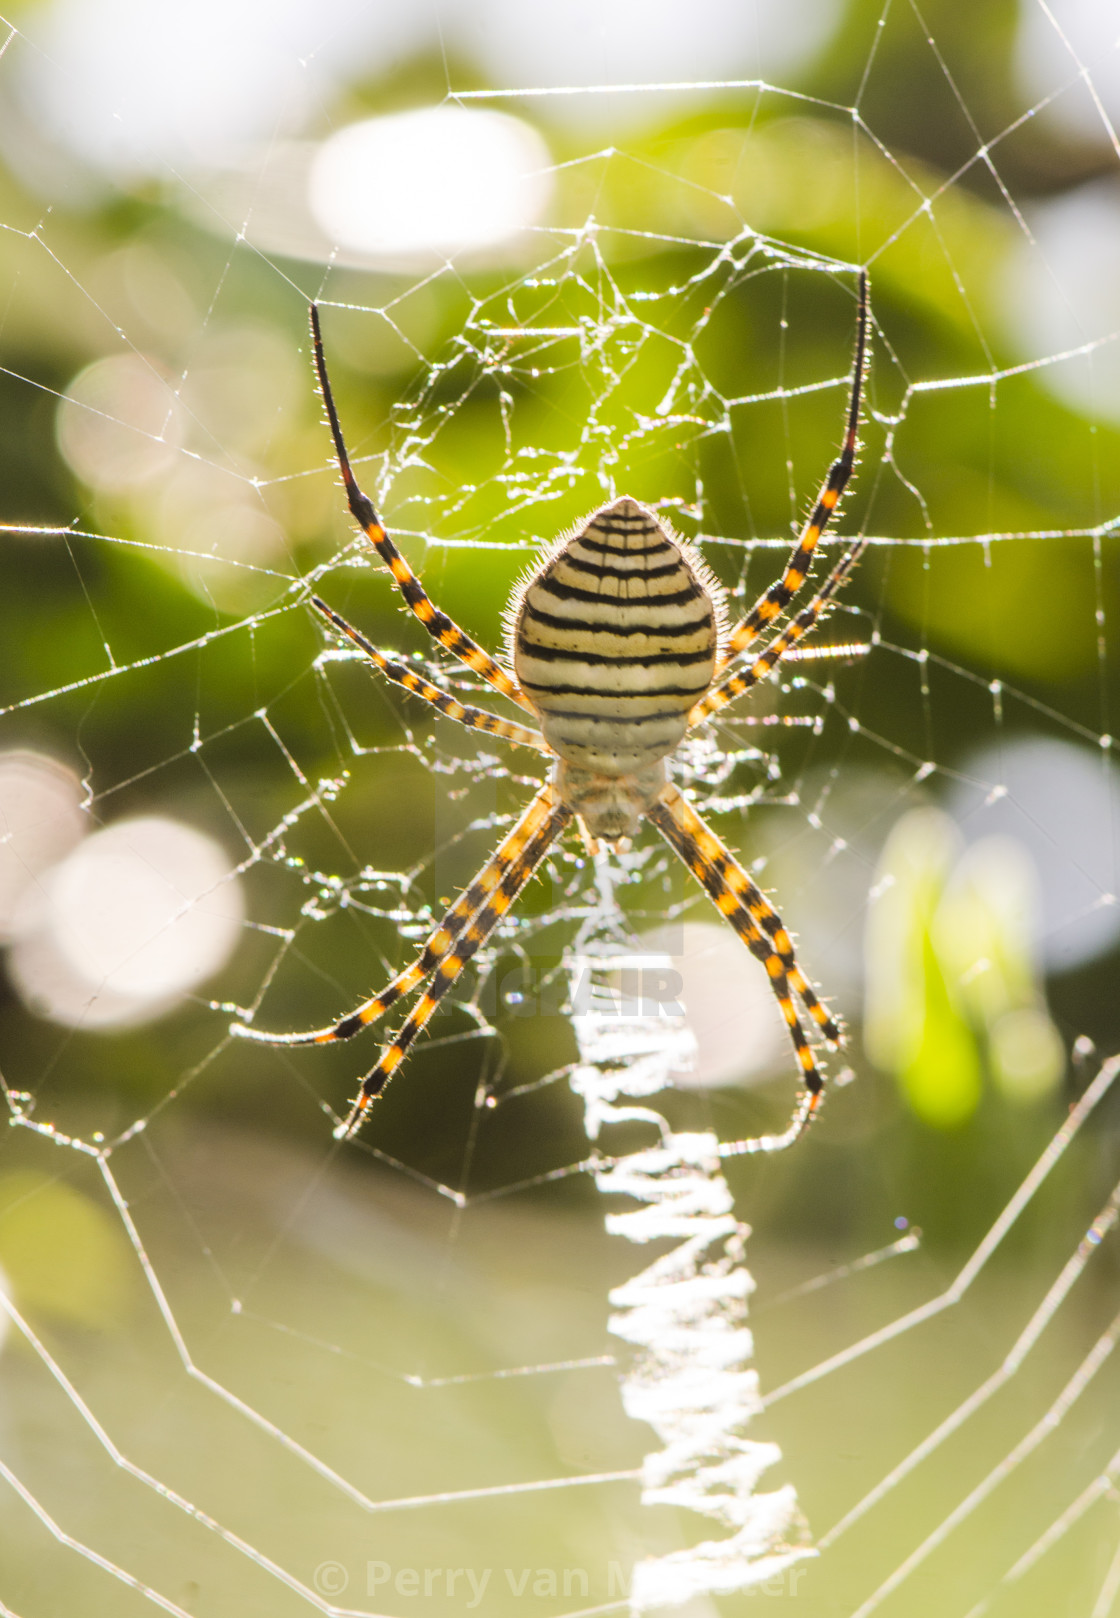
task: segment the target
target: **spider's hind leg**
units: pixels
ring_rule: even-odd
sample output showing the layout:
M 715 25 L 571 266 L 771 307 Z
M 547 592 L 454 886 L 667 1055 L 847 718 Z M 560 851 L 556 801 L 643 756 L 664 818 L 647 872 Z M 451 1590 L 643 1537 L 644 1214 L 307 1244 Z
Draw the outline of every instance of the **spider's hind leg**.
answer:
M 373 1023 L 447 961 L 475 916 L 484 909 L 523 851 L 556 812 L 554 788 L 546 784 L 535 796 L 518 821 L 431 934 L 419 956 L 378 993 L 334 1023 L 318 1029 L 289 1033 L 273 1033 L 245 1023 L 232 1023 L 230 1033 L 236 1037 L 274 1046 L 320 1045 L 347 1040 Z
M 377 1063 L 364 1080 L 346 1119 L 334 1130 L 337 1138 L 354 1138 L 370 1106 L 377 1099 L 436 1010 L 438 1004 L 494 930 L 573 815 L 571 810 L 559 800 L 550 784 L 545 786 L 534 800 L 529 811 L 495 855 L 486 871 L 499 874 L 488 897 L 458 934 L 454 944 L 441 958 L 425 991 L 398 1032 L 383 1049 Z
M 690 870 L 765 969 L 795 1050 L 806 1091 L 783 1134 L 740 1144 L 738 1150 L 770 1151 L 783 1148 L 797 1139 L 820 1108 L 825 1082 L 793 1002 L 795 993 L 828 1042 L 836 1048 L 844 1039 L 840 1026 L 814 992 L 797 963 L 792 943 L 777 913 L 737 861 L 670 782 L 647 816 Z

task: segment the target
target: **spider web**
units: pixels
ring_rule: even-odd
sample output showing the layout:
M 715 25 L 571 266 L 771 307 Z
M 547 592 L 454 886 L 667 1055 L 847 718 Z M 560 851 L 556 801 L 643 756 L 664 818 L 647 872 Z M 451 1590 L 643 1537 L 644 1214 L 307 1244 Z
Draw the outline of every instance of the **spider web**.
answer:
M 813 93 L 758 9 L 760 77 L 716 75 L 699 46 L 669 75 L 633 40 L 626 80 L 589 87 L 568 53 L 589 20 L 565 13 L 535 76 L 493 55 L 471 70 L 469 18 L 447 13 L 440 83 L 403 100 L 515 113 L 550 139 L 548 212 L 508 250 L 385 261 L 326 237 L 295 194 L 312 137 L 374 109 L 372 54 L 437 47 L 333 10 L 314 39 L 298 7 L 250 44 L 274 71 L 223 101 L 210 147 L 161 146 L 143 99 L 73 132 L 80 42 L 118 39 L 119 18 L 62 10 L 9 30 L 5 74 L 6 401 L 14 450 L 4 575 L 12 581 L 1 811 L 27 887 L 10 911 L 3 1077 L 11 1121 L 0 1178 L 5 1368 L 0 1612 L 584 1613 L 674 1608 L 700 1618 L 770 1595 L 810 1611 L 1110 1614 L 1116 1606 L 1115 1231 L 1115 825 L 1109 708 L 1117 515 L 1114 57 L 1088 53 L 1089 14 L 1035 5 L 1017 35 L 1018 98 L 977 78 L 958 24 L 907 8 L 798 17 L 817 59 Z M 711 914 L 655 839 L 598 862 L 565 839 L 351 1147 L 331 1139 L 372 1049 L 269 1050 L 229 1039 L 235 1017 L 280 1030 L 325 1024 L 405 964 L 533 790 L 536 761 L 434 718 L 325 640 L 306 603 L 314 589 L 384 647 L 438 662 L 349 527 L 308 370 L 305 303 L 316 296 L 355 468 L 436 601 L 494 648 L 511 585 L 541 544 L 611 496 L 630 492 L 699 543 L 742 610 L 775 578 L 836 444 L 848 384 L 859 264 L 872 273 L 873 345 L 858 477 L 823 565 L 856 533 L 869 551 L 819 640 L 840 655 L 800 661 L 682 749 L 676 777 L 781 905 L 808 968 L 856 1030 L 821 1120 L 794 1153 L 720 1157 L 719 1146 L 783 1127 L 793 1066 L 765 1000 L 726 1028 L 689 973 L 686 942 Z M 45 944 L 67 860 L 123 825 L 152 868 L 163 843 L 136 841 L 140 821 L 207 839 L 159 938 L 205 919 L 209 976 L 94 928 L 63 960 Z M 923 938 L 955 990 L 907 1056 L 900 925 L 928 912 Z M 245 61 L 234 9 L 199 26 L 205 56 Z M 909 141 L 891 96 L 922 93 L 937 139 Z M 109 847 L 107 915 L 125 914 L 135 868 Z M 982 999 L 994 980 L 1020 982 L 1010 1033 Z M 159 40 L 133 39 L 130 78 L 154 78 Z M 1030 867 L 984 908 L 975 893 L 1016 858 Z M 986 1063 L 982 1102 L 968 1092 L 970 1026 Z M 726 982 L 712 934 L 704 934 L 699 977 Z M 112 169 L 122 189 L 107 203 L 89 163 Z M 440 683 L 487 701 L 443 660 Z M 64 795 L 36 819 L 51 768 Z

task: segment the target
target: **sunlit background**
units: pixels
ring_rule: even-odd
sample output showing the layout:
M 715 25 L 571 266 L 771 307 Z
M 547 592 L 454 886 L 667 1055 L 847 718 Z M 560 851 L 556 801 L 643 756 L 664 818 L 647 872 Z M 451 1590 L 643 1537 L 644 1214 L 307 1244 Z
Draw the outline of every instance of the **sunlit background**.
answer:
M 430 1375 L 591 1355 L 619 1269 L 590 1193 L 494 1203 L 461 1247 L 435 1191 L 507 1188 L 587 1153 L 563 1071 L 576 1055 L 563 962 L 586 878 L 570 853 L 527 897 L 528 932 L 505 940 L 471 1004 L 448 1011 L 369 1132 L 411 1180 L 364 1155 L 332 1156 L 331 1127 L 373 1050 L 284 1053 L 226 1042 L 232 1017 L 283 1030 L 327 1022 L 396 971 L 529 793 L 522 758 L 495 762 L 328 648 L 299 588 L 307 579 L 385 648 L 427 650 L 349 534 L 309 365 L 306 302 L 321 298 L 329 362 L 359 470 L 438 600 L 488 646 L 501 646 L 503 604 L 534 549 L 614 492 L 650 501 L 693 538 L 741 605 L 769 583 L 836 447 L 854 327 L 853 265 L 870 264 L 875 330 L 862 469 L 842 523 L 876 538 L 836 622 L 849 656 L 800 664 L 690 758 L 700 803 L 782 909 L 807 967 L 852 1029 L 822 1121 L 795 1154 L 733 1171 L 742 1214 L 756 1226 L 762 1301 L 921 1226 L 925 1256 L 835 1310 L 757 1325 L 764 1387 L 933 1292 L 985 1229 L 1103 1056 L 1120 1049 L 1120 770 L 1115 763 L 1120 459 L 1120 47 L 1112 0 L 879 9 L 864 0 L 443 1 L 438 9 L 340 0 L 154 6 L 141 0 L 46 0 L 17 8 L 0 66 L 0 383 L 3 547 L 0 814 L 3 1081 L 38 1122 L 98 1144 L 142 1124 L 116 1154 L 174 1304 L 245 1396 L 262 1364 L 269 1418 L 286 1432 L 343 1431 L 338 1466 L 359 1465 L 354 1368 L 376 1318 L 377 1364 Z M 0 1281 L 143 1450 L 169 1406 L 166 1470 L 208 1476 L 123 1217 L 88 1161 L 13 1129 L 0 1170 Z M 783 1122 L 794 1085 L 787 1039 L 763 972 L 678 871 L 634 865 L 619 1019 L 639 1014 L 649 971 L 686 1019 L 677 1121 L 737 1139 Z M 967 1364 L 1057 1247 L 1033 1226 L 966 1330 L 850 1387 L 851 1408 L 891 1411 L 860 1434 L 856 1484 L 817 1403 L 771 1424 L 813 1526 L 835 1517 L 919 1435 L 926 1385 L 947 1402 L 968 1392 Z M 633 1467 L 644 1451 L 605 1373 L 553 1384 L 519 1436 L 487 1386 L 454 1438 L 520 1477 Z M 23 1547 L 26 1507 L 0 1503 L 14 1610 L 150 1611 L 45 1539 Z M 66 1518 L 86 1474 L 52 1494 L 66 1424 L 8 1336 L 7 1437 Z M 1047 1214 L 1066 1234 L 1090 1217 L 1116 1154 L 1107 1118 Z M 153 1528 L 184 1611 L 241 1611 L 220 1574 Z M 638 1516 L 564 1501 L 557 1538 L 646 1549 Z M 308 1504 L 269 1481 L 243 1531 L 260 1543 Z M 272 1355 L 285 1321 L 344 1371 L 307 1356 L 310 1396 Z M 386 1475 L 407 1477 L 420 1416 L 411 1405 L 385 1439 Z M 127 1562 L 119 1508 L 82 1519 L 86 1538 Z M 225 1328 L 232 1298 L 270 1325 L 233 1338 Z M 1075 1582 L 1047 1612 L 1092 1611 Z M 834 1611 L 823 1583 L 804 1587 L 803 1611 Z M 399 1492 L 434 1493 L 439 1474 L 421 1466 Z M 905 1611 L 943 1614 L 936 1580 Z M 526 1524 L 525 1557 L 560 1554 Z M 692 1532 L 658 1518 L 658 1546 Z

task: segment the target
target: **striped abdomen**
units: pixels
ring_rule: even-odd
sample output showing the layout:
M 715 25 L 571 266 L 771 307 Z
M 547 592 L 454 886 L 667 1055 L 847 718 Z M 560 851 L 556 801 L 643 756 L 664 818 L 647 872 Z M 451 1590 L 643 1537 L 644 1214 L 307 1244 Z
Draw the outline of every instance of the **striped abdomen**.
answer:
M 698 557 L 633 499 L 623 498 L 593 515 L 573 536 L 561 542 L 523 586 L 511 627 L 511 650 L 517 680 L 539 714 L 545 739 L 563 761 L 615 778 L 641 770 L 672 753 L 684 734 L 689 711 L 711 685 L 722 618 L 722 591 Z

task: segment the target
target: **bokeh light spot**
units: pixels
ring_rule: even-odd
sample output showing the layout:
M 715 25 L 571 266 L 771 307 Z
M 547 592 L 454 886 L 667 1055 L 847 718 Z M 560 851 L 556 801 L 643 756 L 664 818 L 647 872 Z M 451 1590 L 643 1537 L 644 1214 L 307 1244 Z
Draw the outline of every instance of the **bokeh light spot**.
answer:
M 967 756 L 946 805 L 970 843 L 998 833 L 1016 839 L 1029 853 L 1038 876 L 1042 917 L 1039 948 L 1043 965 L 1052 972 L 1072 969 L 1112 949 L 1120 939 L 1120 872 L 1116 860 L 1120 842 L 1120 773 L 1107 753 L 1054 737 L 1020 735 Z
M 64 1024 L 98 1027 L 125 1026 L 157 1016 L 223 964 L 236 943 L 244 911 L 241 889 L 220 846 L 200 832 L 170 819 L 153 816 L 124 821 L 90 837 L 45 877 L 22 907 L 16 925 L 19 936 L 10 958 L 10 971 L 21 994 L 40 1013 Z
M 74 773 L 46 755 L 23 749 L 0 754 L 0 942 L 11 938 L 15 914 L 23 894 L 43 870 L 59 861 L 79 842 L 88 824 L 82 808 L 82 785 Z
M 705 1088 L 755 1081 L 768 1077 L 781 1065 L 788 1047 L 788 1034 L 765 973 L 730 927 L 708 922 L 688 922 L 656 929 L 641 936 L 643 950 L 664 952 L 669 958 L 677 981 L 672 984 L 696 1043 L 694 1070 L 677 1078 L 679 1085 Z
M 162 476 L 172 464 L 182 440 L 180 409 L 168 385 L 148 363 L 133 354 L 101 359 L 86 367 L 74 378 L 57 408 L 56 429 L 60 451 L 73 472 L 92 489 L 112 493 L 142 485 Z
M 393 261 L 490 247 L 508 240 L 541 217 L 551 192 L 550 157 L 542 138 L 529 125 L 506 114 L 443 106 L 363 121 L 341 130 L 324 144 L 312 165 L 309 204 L 320 227 L 338 244 Z

